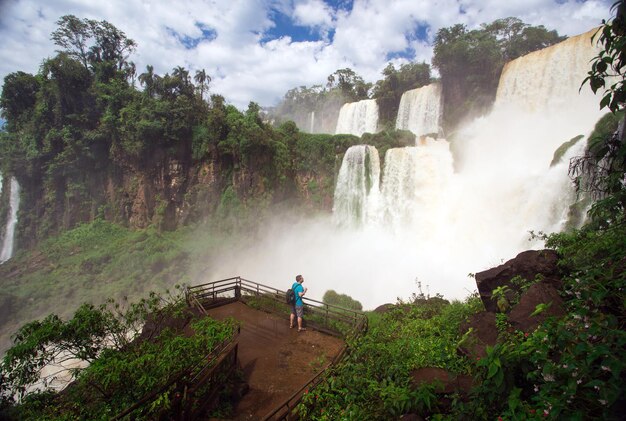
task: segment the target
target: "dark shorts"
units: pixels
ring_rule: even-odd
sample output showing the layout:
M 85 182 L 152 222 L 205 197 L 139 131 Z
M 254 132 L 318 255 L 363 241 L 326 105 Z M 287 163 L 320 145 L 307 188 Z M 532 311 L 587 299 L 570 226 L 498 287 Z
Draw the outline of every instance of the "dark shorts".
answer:
M 301 318 L 303 317 L 303 306 L 298 306 L 292 305 L 291 309 L 291 313 L 295 315 L 296 317 Z

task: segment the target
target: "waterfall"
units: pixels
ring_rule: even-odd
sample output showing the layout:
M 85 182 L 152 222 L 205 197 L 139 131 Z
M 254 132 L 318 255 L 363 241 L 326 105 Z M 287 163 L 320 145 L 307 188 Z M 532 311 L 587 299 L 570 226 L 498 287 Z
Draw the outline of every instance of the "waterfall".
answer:
M 5 229 L 3 242 L 1 251 L 0 252 L 0 264 L 8 260 L 12 257 L 13 253 L 14 235 L 17 222 L 17 214 L 19 206 L 19 185 L 15 177 L 10 177 L 10 200 L 9 213 Z
M 415 146 L 388 150 L 381 165 L 374 147 L 362 145 L 351 148 L 345 154 L 336 183 L 332 222 L 323 217 L 302 221 L 277 220 L 268 225 L 255 253 L 226 255 L 225 260 L 232 261 L 230 273 L 249 273 L 253 279 L 292 279 L 294 273 L 304 273 L 310 284 L 311 297 L 319 300 L 327 289 L 350 295 L 367 309 L 409 298 L 417 291 L 416 278 L 431 294 L 440 293 L 449 299 L 462 299 L 476 289 L 475 280 L 467 275 L 496 266 L 526 249 L 544 247 L 541 241 L 529 238 L 529 231 L 555 232 L 563 229 L 575 194 L 567 173 L 569 158 L 581 154 L 586 142 L 584 138 L 568 149 L 562 160 L 551 167 L 554 152 L 563 143 L 579 135 L 588 136 L 598 118 L 600 97 L 589 96 L 587 85 L 579 95 L 579 86 L 588 71 L 573 58 L 594 55 L 589 33 L 568 40 L 543 52 L 523 57 L 508 65 L 501 78 L 497 101 L 490 114 L 467 124 L 456 132 L 453 140 L 421 138 Z M 557 67 L 550 61 L 563 59 Z
M 314 126 L 315 128 L 315 111 L 312 111 L 310 114 L 310 126 L 309 133 L 315 133 Z
M 440 131 L 440 122 L 442 105 L 441 88 L 437 82 L 423 87 L 405 92 L 401 98 L 396 123 L 396 129 L 410 130 L 417 136 L 435 133 L 437 135 Z
M 598 53 L 600 49 L 590 38 L 596 33 L 595 29 L 584 34 L 570 38 L 560 43 L 518 58 L 506 64 L 502 72 L 498 87 L 495 104 L 495 108 L 501 109 L 509 105 L 513 105 L 520 109 L 530 112 L 540 111 L 562 107 L 568 111 L 571 107 L 588 109 L 592 115 L 597 115 L 599 99 L 595 97 L 588 85 L 582 87 L 580 95 L 577 94 L 583 80 L 586 76 L 591 67 L 591 61 Z
M 344 104 L 340 110 L 335 133 L 338 134 L 352 134 L 358 136 L 362 136 L 362 134 L 367 132 L 372 133 L 376 133 L 378 122 L 378 106 L 375 100 L 369 99 L 351 103 Z
M 372 220 L 377 212 L 379 191 L 380 165 L 378 152 L 375 147 L 364 145 L 357 145 L 349 148 L 344 156 L 338 177 L 335 191 L 333 212 L 338 224 L 344 226 L 358 226 Z
M 555 232 L 564 229 L 575 194 L 567 169 L 570 157 L 582 154 L 586 143 L 585 137 L 568 150 L 565 157 L 556 165 L 550 166 L 554 152 L 562 143 L 579 135 L 588 136 L 602 114 L 599 110 L 599 96 L 594 96 L 587 85 L 578 90 L 598 49 L 589 41 L 595 30 L 520 58 L 506 65 L 501 77 L 493 110 L 489 115 L 479 118 L 459 129 L 454 140 L 453 155 L 446 140 L 421 139 L 415 147 L 391 149 L 386 152 L 379 193 L 370 190 L 367 196 L 376 200 L 365 200 L 362 185 L 359 192 L 350 191 L 342 178 L 358 177 L 347 173 L 358 170 L 344 158 L 336 189 L 334 219 L 342 222 L 351 217 L 360 220 L 363 228 L 344 234 L 358 239 L 351 256 L 367 256 L 357 264 L 359 281 L 385 279 L 385 287 L 374 285 L 377 303 L 385 293 L 388 299 L 415 291 L 414 278 L 418 278 L 432 290 L 453 298 L 460 298 L 476 287 L 467 274 L 492 267 L 524 250 L 544 246 L 539 239 L 529 240 L 529 231 Z M 413 105 L 430 101 L 435 95 L 427 92 L 438 88 L 430 86 L 404 94 L 397 121 L 397 128 L 408 128 L 418 134 L 436 131 L 421 122 L 437 120 L 426 106 Z M 352 208 L 339 204 L 337 200 L 351 195 L 362 199 L 351 201 Z M 380 272 L 369 260 L 385 266 Z M 355 299 L 368 300 L 355 294 Z
M 396 148 L 390 149 L 386 152 L 381 191 L 381 221 L 387 226 L 397 231 L 413 226 L 421 237 L 433 227 L 433 222 L 442 204 L 442 194 L 446 191 L 447 185 L 453 172 L 452 159 L 448 142 L 428 139 L 414 147 Z

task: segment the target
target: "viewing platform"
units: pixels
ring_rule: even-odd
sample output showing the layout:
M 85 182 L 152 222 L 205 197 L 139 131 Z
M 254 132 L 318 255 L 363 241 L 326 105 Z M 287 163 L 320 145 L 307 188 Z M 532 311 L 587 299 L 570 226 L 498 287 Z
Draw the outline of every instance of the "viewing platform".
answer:
M 235 404 L 233 413 L 229 420 L 283 420 L 294 419 L 294 410 L 307 390 L 311 390 L 329 373 L 329 369 L 345 356 L 347 350 L 345 338 L 363 334 L 367 328 L 367 317 L 359 311 L 347 309 L 303 297 L 305 332 L 289 326 L 290 305 L 285 302 L 285 292 L 241 278 L 236 277 L 186 288 L 186 297 L 188 304 L 207 316 L 220 320 L 232 318 L 239 322 L 240 329 L 230 353 L 235 357 L 222 359 L 240 368 L 249 390 Z M 199 384 L 215 377 L 211 372 L 198 377 L 198 383 L 189 390 L 200 390 Z M 200 407 L 210 405 L 209 398 L 197 396 L 190 398 L 190 402 L 200 403 Z M 181 419 L 205 419 L 200 415 L 183 409 Z M 225 371 L 217 364 L 208 371 Z M 211 389 L 224 387 L 214 380 Z M 233 368 L 225 370 L 232 373 Z M 212 391 L 208 396 L 216 395 Z
M 367 329 L 368 321 L 365 314 L 303 297 L 305 332 L 289 326 L 290 305 L 286 303 L 284 291 L 237 277 L 185 288 L 185 300 L 194 313 L 219 320 L 230 318 L 236 320 L 238 327 L 232 335 L 212 349 L 208 349 L 206 357 L 192 368 L 182 372 L 117 415 L 114 420 L 134 419 L 146 413 L 154 402 L 162 396 L 171 396 L 168 418 L 179 421 L 216 419 L 207 417 L 219 406 L 230 401 L 233 407 L 228 419 L 241 421 L 298 420 L 295 409 L 305 394 L 326 378 L 330 371 L 347 353 L 346 338 L 361 336 Z
M 208 315 L 219 320 L 231 317 L 242 323 L 239 338 L 239 362 L 249 389 L 235 407 L 232 420 L 261 420 L 306 385 L 318 374 L 328 367 L 336 356 L 341 352 L 344 342 L 341 338 L 322 333 L 311 328 L 303 332 L 289 328 L 289 317 L 280 317 L 275 314 L 255 309 L 239 301 L 208 309 Z

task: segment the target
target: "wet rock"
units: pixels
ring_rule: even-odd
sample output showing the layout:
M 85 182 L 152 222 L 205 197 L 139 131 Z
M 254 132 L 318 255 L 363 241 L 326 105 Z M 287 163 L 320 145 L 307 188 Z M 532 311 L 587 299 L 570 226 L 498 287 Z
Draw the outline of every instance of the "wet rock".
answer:
M 511 279 L 518 276 L 529 281 L 534 281 L 539 274 L 543 278 L 542 282 L 549 284 L 557 288 L 561 286 L 560 273 L 557 266 L 558 256 L 554 250 L 545 250 L 533 250 L 525 251 L 519 254 L 514 258 L 499 266 L 476 274 L 476 281 L 477 287 L 486 310 L 492 312 L 497 312 L 497 305 L 496 301 L 492 299 L 492 291 L 497 288 L 506 285 L 513 291 L 519 292 L 519 288 L 510 283 Z
M 460 328 L 460 332 L 463 336 L 469 331 L 463 342 L 459 347 L 459 352 L 475 360 L 486 356 L 486 346 L 495 346 L 498 336 L 495 313 L 484 311 L 470 316 L 469 321 L 461 324 Z
M 419 415 L 412 413 L 410 414 L 405 414 L 400 417 L 400 420 L 403 421 L 424 421 L 424 418 Z
M 435 392 L 443 394 L 459 393 L 464 396 L 469 395 L 473 382 L 471 377 L 466 375 L 456 375 L 444 369 L 432 367 L 424 367 L 412 371 L 410 375 L 411 379 L 411 384 L 416 388 L 426 384 L 435 386 Z
M 395 305 L 390 303 L 385 303 L 387 304 L 383 304 L 374 309 L 374 312 L 377 313 L 385 313 L 392 309 Z
M 515 305 L 508 316 L 509 321 L 514 328 L 527 332 L 532 332 L 544 321 L 549 317 L 562 317 L 565 313 L 563 301 L 554 287 L 544 283 L 538 283 L 532 285 L 528 290 L 523 293 L 518 304 Z M 545 304 L 549 306 L 537 315 L 531 316 L 539 304 Z

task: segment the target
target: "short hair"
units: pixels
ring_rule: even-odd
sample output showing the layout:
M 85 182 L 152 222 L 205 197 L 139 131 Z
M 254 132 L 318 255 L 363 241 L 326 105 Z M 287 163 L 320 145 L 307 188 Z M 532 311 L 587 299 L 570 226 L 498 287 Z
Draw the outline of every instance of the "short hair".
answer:
M 302 275 L 297 275 L 296 277 L 296 281 L 300 282 L 302 279 Z

